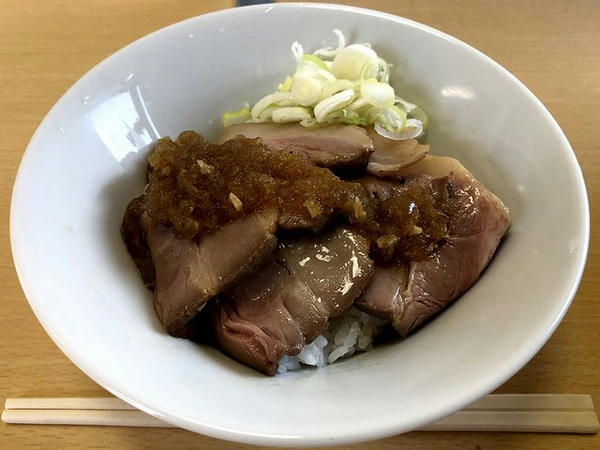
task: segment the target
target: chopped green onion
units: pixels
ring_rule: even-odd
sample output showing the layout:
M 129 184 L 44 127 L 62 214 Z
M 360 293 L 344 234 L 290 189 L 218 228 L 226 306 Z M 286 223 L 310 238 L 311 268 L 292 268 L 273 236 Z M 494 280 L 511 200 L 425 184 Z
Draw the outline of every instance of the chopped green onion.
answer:
M 403 109 L 408 113 L 408 117 L 411 118 L 418 119 L 422 123 L 423 133 L 427 131 L 429 120 L 428 116 L 420 107 L 415 104 L 411 103 L 400 97 L 396 97 L 395 102 Z
M 278 86 L 278 90 L 281 92 L 289 92 L 292 85 L 293 80 L 292 77 L 288 76 L 287 76 L 283 83 L 280 83 Z
M 325 64 L 323 60 L 313 54 L 304 54 L 302 58 L 304 62 L 312 63 L 321 68 L 329 71 L 329 67 Z
M 424 111 L 416 105 L 396 96 L 393 88 L 389 82 L 391 64 L 378 56 L 369 43 L 347 45 L 341 30 L 333 29 L 339 41 L 337 48 L 325 47 L 312 53 L 305 53 L 301 44 L 297 42 L 292 43 L 292 52 L 296 61 L 296 71 L 277 86 L 276 91 L 263 97 L 250 109 L 247 105 L 238 111 L 225 112 L 222 117 L 223 127 L 245 122 L 250 123 L 270 122 L 281 123 L 299 122 L 302 126 L 317 126 L 325 124 L 340 123 L 366 126 L 373 125 L 378 133 L 391 139 L 409 139 L 419 136 L 427 130 L 428 118 Z
M 344 117 L 344 123 L 349 124 L 366 126 L 370 123 L 361 115 L 355 111 L 351 111 L 347 109 L 343 109 Z
M 385 108 L 393 105 L 395 101 L 395 93 L 393 88 L 388 84 L 379 82 L 375 79 L 369 79 L 361 83 L 361 94 L 364 99 L 375 107 Z
M 234 125 L 240 124 L 246 122 L 251 116 L 250 112 L 249 105 L 245 105 L 244 107 L 237 111 L 225 112 L 222 116 L 222 121 L 223 127 L 228 127 Z
M 322 95 L 320 99 L 323 99 L 339 92 L 343 90 L 351 89 L 355 89 L 356 86 L 355 83 L 348 80 L 343 79 L 341 80 L 337 80 L 328 83 L 324 86 Z
M 373 59 L 365 63 L 361 70 L 360 75 L 360 80 L 375 79 L 380 82 L 384 83 L 389 84 L 389 71 L 390 65 L 382 58 L 378 57 L 375 59 Z
M 428 115 L 418 106 L 412 110 L 408 115 L 411 119 L 412 118 L 419 120 L 422 124 L 422 133 L 426 132 L 428 128 L 429 120 Z
M 418 106 L 414 104 L 407 101 L 402 98 L 398 97 L 395 98 L 395 103 L 401 104 L 400 105 L 400 107 L 408 113 L 409 113 L 414 109 Z
M 391 64 L 387 63 L 383 58 L 379 57 L 378 60 L 379 65 L 379 69 L 376 78 L 379 81 L 385 83 L 389 83 L 389 77 Z
M 390 131 L 381 126 L 377 121 L 375 124 L 375 130 L 381 135 L 389 139 L 396 140 L 402 140 L 413 139 L 419 137 L 423 132 L 423 126 L 422 122 L 416 119 L 408 119 L 405 124 L 402 130 L 398 132 Z
M 352 80 L 356 80 L 360 79 L 361 72 L 365 64 L 373 60 L 377 60 L 378 56 L 372 49 L 360 44 L 353 44 L 338 51 L 334 59 L 331 70 L 337 78 Z
M 360 97 L 346 108 L 351 111 L 357 111 L 365 107 L 369 106 L 369 102 L 363 97 Z
M 384 110 L 383 114 L 387 119 L 391 126 L 391 129 L 395 131 L 400 131 L 404 126 L 407 119 L 407 116 L 405 112 L 399 108 L 395 106 L 390 106 Z
M 371 123 L 378 124 L 389 132 L 398 132 L 402 129 L 407 118 L 406 112 L 395 106 L 391 106 L 386 108 L 376 108 L 374 107 L 367 111 L 367 116 L 370 122 Z
M 312 117 L 311 118 L 305 119 L 300 122 L 301 125 L 305 127 L 309 127 L 317 125 L 317 121 L 316 118 Z
M 300 65 L 301 64 L 304 52 L 302 45 L 296 41 L 292 44 L 291 49 L 292 53 L 294 56 L 296 60 L 298 65 Z
M 329 97 L 323 100 L 317 104 L 314 108 L 314 115 L 318 122 L 323 122 L 326 116 L 333 111 L 340 109 L 351 103 L 354 98 L 355 93 L 352 89 L 348 89 L 340 92 Z
M 335 50 L 330 47 L 324 47 L 314 52 L 315 55 L 320 57 L 331 58 L 335 57 L 338 51 L 342 50 L 346 45 L 345 37 L 342 32 L 338 29 L 335 28 L 331 31 L 337 36 L 338 40 L 338 45 Z
M 308 72 L 302 71 L 295 74 L 291 88 L 291 99 L 301 106 L 312 106 L 318 103 L 321 98 L 323 89 L 323 82 L 312 76 Z
M 341 110 L 332 111 L 323 118 L 322 123 L 327 124 L 339 123 L 343 123 L 345 116 L 344 114 L 343 109 Z
M 290 93 L 276 92 L 277 93 L 270 94 L 264 97 L 255 104 L 251 110 L 251 115 L 253 120 L 258 120 L 261 112 L 266 108 L 271 105 L 276 104 L 282 106 L 289 106 L 293 105 L 292 97 Z
M 332 82 L 336 80 L 336 77 L 328 70 L 323 69 L 313 64 L 302 64 L 297 70 L 293 77 L 301 73 L 311 76 L 320 80 Z
M 311 115 L 310 111 L 306 108 L 300 107 L 282 107 L 275 109 L 272 113 L 272 118 L 273 122 L 278 123 L 288 123 L 299 122 L 303 120 L 310 119 Z
M 274 111 L 281 107 L 276 105 L 275 105 L 271 105 L 261 110 L 259 114 L 254 118 L 251 117 L 250 119 L 245 122 L 247 123 L 253 123 L 272 122 L 271 118 Z

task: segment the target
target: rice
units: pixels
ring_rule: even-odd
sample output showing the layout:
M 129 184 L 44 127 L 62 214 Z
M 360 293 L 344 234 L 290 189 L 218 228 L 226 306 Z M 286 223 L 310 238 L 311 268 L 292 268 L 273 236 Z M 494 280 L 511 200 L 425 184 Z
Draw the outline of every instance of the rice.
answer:
M 322 367 L 338 360 L 352 355 L 357 351 L 367 351 L 371 349 L 373 340 L 381 331 L 385 321 L 352 307 L 342 315 L 331 321 L 327 329 L 308 344 L 304 346 L 298 354 L 293 356 L 285 355 L 280 359 L 278 373 L 284 373 L 288 371 L 296 370 L 304 366 L 311 366 Z

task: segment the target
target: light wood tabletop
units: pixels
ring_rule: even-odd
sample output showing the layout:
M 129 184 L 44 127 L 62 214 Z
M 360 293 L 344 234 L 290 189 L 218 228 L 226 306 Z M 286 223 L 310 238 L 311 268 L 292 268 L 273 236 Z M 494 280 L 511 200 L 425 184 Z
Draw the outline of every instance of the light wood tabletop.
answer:
M 189 17 L 232 6 L 229 0 L 180 0 L 176 2 L 164 0 L 53 0 L 2 0 L 0 8 L 0 212 L 2 219 L 0 230 L 0 350 L 0 398 L 17 397 L 103 396 L 105 391 L 88 378 L 59 351 L 34 317 L 19 286 L 10 251 L 8 226 L 11 190 L 19 162 L 30 137 L 46 113 L 67 88 L 102 59 L 134 40 L 154 30 Z M 600 322 L 600 240 L 596 231 L 600 182 L 600 2 L 593 0 L 536 1 L 448 0 L 366 0 L 345 3 L 382 10 L 421 22 L 451 34 L 486 53 L 513 73 L 536 94 L 556 118 L 573 146 L 585 176 L 591 208 L 592 233 L 587 267 L 574 303 L 554 335 L 532 361 L 496 392 L 503 393 L 590 393 L 598 407 L 600 399 L 600 352 L 598 326 Z M 176 429 L 4 425 L 0 424 L 0 448 L 193 448 L 230 449 L 245 447 Z M 480 433 L 415 432 L 345 448 L 494 449 L 600 448 L 600 436 Z

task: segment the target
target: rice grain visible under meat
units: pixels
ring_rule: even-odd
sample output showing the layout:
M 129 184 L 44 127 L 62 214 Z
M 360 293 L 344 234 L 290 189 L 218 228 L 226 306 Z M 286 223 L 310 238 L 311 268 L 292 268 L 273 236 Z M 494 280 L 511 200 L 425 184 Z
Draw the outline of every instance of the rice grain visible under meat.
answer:
M 299 354 L 293 356 L 285 355 L 280 359 L 278 373 L 296 370 L 304 366 L 312 366 L 321 367 L 333 363 L 339 359 L 349 357 L 358 351 L 362 352 L 371 349 L 373 340 L 382 330 L 385 321 L 352 307 L 342 315 L 332 320 L 328 327 L 323 334 L 319 335 L 310 343 L 304 346 Z

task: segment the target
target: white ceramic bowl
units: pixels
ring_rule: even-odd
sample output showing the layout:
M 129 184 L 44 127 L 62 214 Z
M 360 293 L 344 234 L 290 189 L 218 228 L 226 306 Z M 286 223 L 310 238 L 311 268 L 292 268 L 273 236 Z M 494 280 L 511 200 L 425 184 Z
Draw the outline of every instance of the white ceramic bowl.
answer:
M 281 4 L 228 10 L 193 18 L 153 33 L 117 52 L 85 75 L 59 100 L 36 131 L 23 158 L 14 189 L 11 214 L 11 242 L 19 278 L 33 311 L 60 349 L 91 378 L 116 395 L 147 412 L 183 428 L 229 440 L 286 446 L 338 444 L 372 439 L 410 430 L 458 409 L 501 384 L 525 364 L 547 340 L 567 310 L 582 274 L 588 245 L 589 223 L 585 186 L 574 153 L 558 125 L 537 98 L 511 74 L 478 51 L 449 36 L 418 23 L 374 11 L 329 5 Z M 216 352 L 167 335 L 160 326 L 151 307 L 151 293 L 145 290 L 122 243 L 118 230 L 127 201 L 142 190 L 145 146 L 158 137 L 193 129 L 215 138 L 221 112 L 256 100 L 294 69 L 289 45 L 297 39 L 309 50 L 321 46 L 323 38 L 334 44 L 333 26 L 342 29 L 351 42 L 371 42 L 380 54 L 395 64 L 392 82 L 403 96 L 423 106 L 431 115 L 430 143 L 434 153 L 456 156 L 510 206 L 513 222 L 510 233 L 480 281 L 441 316 L 409 338 L 319 370 L 306 370 L 269 379 Z

